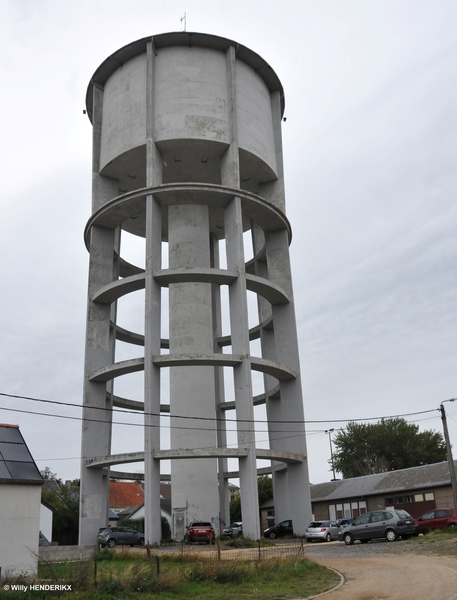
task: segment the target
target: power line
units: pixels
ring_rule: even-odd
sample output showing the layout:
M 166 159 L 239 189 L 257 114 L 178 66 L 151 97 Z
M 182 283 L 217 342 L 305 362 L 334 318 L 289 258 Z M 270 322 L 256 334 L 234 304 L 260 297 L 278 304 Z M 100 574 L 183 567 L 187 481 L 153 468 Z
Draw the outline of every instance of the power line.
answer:
M 438 411 L 440 409 L 428 409 L 430 410 L 419 411 L 388 416 L 347 419 L 317 420 L 305 420 L 301 421 L 293 420 L 267 420 L 255 419 L 255 423 L 284 424 L 318 424 L 337 423 L 358 422 L 387 419 L 399 418 L 426 414 Z M 107 412 L 117 412 L 121 414 L 128 414 L 160 417 L 169 416 L 166 414 L 152 413 L 141 411 L 132 411 L 113 408 L 90 406 L 84 406 L 80 404 L 42 399 L 38 398 L 16 395 L 0 392 L 0 396 L 27 400 L 69 407 L 75 407 L 81 409 L 99 410 Z M 252 423 L 252 421 L 247 419 L 222 419 L 215 417 L 205 417 L 182 415 L 173 415 L 172 418 L 187 419 L 217 422 Z M 103 420 L 86 419 L 87 421 L 102 422 L 107 422 Z M 83 420 L 83 418 L 73 417 L 67 417 L 78 420 Z M 21 412 L 28 412 L 15 409 L 9 409 Z M 29 414 L 45 414 L 32 412 Z M 130 424 L 128 423 L 116 423 L 119 424 Z M 49 416 L 58 416 L 56 415 L 46 415 Z

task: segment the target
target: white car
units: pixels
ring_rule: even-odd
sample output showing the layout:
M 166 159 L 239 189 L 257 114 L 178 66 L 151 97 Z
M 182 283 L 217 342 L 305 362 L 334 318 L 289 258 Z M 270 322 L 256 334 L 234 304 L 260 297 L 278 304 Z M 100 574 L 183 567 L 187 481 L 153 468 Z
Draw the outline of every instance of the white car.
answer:
M 327 521 L 315 521 L 311 523 L 306 530 L 306 538 L 307 542 L 311 542 L 315 540 L 322 541 L 330 542 L 332 540 L 337 540 L 340 531 L 340 527 L 336 521 L 325 520 Z

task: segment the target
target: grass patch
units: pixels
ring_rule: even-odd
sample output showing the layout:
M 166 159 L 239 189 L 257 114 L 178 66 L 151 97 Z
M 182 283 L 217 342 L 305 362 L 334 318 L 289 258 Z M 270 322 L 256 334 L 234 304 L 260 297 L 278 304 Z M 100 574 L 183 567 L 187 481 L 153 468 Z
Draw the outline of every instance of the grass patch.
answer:
M 131 552 L 116 552 L 108 551 L 99 554 L 95 572 L 95 563 L 88 561 L 79 563 L 43 564 L 39 565 L 39 576 L 34 583 L 45 583 L 71 584 L 71 592 L 52 592 L 54 598 L 76 594 L 79 600 L 110 600 L 119 598 L 145 600 L 153 595 L 160 595 L 160 600 L 177 600 L 191 598 L 195 600 L 250 600 L 254 599 L 271 600 L 311 596 L 330 589 L 339 582 L 339 577 L 333 572 L 311 561 L 302 555 L 285 558 L 271 558 L 260 561 L 224 560 L 206 557 L 202 554 L 180 555 L 161 555 L 159 562 L 154 555 L 151 559 Z M 18 598 L 39 600 L 49 597 L 50 592 L 24 591 L 5 591 L 0 587 L 0 597 L 12 600 Z

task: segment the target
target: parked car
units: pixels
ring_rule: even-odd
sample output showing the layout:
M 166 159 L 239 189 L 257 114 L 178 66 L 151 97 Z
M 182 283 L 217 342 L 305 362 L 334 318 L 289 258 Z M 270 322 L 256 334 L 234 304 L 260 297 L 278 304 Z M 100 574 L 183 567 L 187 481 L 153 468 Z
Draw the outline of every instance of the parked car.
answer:
M 108 527 L 100 531 L 97 538 L 102 547 L 108 546 L 110 549 L 118 545 L 127 544 L 131 546 L 137 545 L 141 546 L 144 545 L 144 533 L 138 532 L 131 528 L 127 527 Z
M 342 528 L 346 527 L 353 522 L 354 518 L 342 518 L 337 520 L 338 525 Z
M 230 537 L 237 537 L 243 534 L 242 522 L 235 522 L 231 524 L 230 525 L 230 526 L 224 529 L 223 530 L 223 534 Z
M 189 544 L 196 542 L 205 542 L 209 544 L 213 544 L 215 540 L 215 532 L 210 522 L 196 521 L 191 523 L 190 523 L 185 534 L 183 539 L 184 543 Z
M 421 533 L 425 534 L 433 530 L 448 527 L 457 527 L 457 519 L 456 510 L 452 508 L 440 508 L 426 513 L 416 520 L 415 521 L 417 528 L 417 533 Z
M 287 535 L 292 535 L 293 531 L 292 520 L 285 520 L 276 525 L 275 525 L 264 530 L 264 537 L 268 538 L 273 539 Z
M 336 521 L 313 521 L 306 529 L 306 541 L 311 542 L 315 540 L 321 541 L 325 541 L 329 542 L 333 539 L 334 540 L 338 539 L 340 527 Z
M 355 540 L 360 540 L 363 544 L 373 539 L 385 538 L 389 541 L 395 541 L 400 537 L 403 539 L 409 539 L 415 532 L 415 528 L 414 519 L 405 510 L 379 510 L 365 513 L 356 518 L 351 524 L 346 527 L 341 529 L 338 538 L 340 541 L 344 541 L 346 545 L 352 545 Z

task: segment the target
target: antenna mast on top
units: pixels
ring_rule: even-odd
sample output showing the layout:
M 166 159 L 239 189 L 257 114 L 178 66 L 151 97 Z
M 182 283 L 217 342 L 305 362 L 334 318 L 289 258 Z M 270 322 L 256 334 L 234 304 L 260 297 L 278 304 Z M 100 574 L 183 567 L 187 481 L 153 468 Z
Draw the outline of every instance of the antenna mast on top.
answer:
M 186 31 L 186 12 L 184 12 L 184 15 L 180 18 L 181 24 L 181 29 L 182 31 Z

